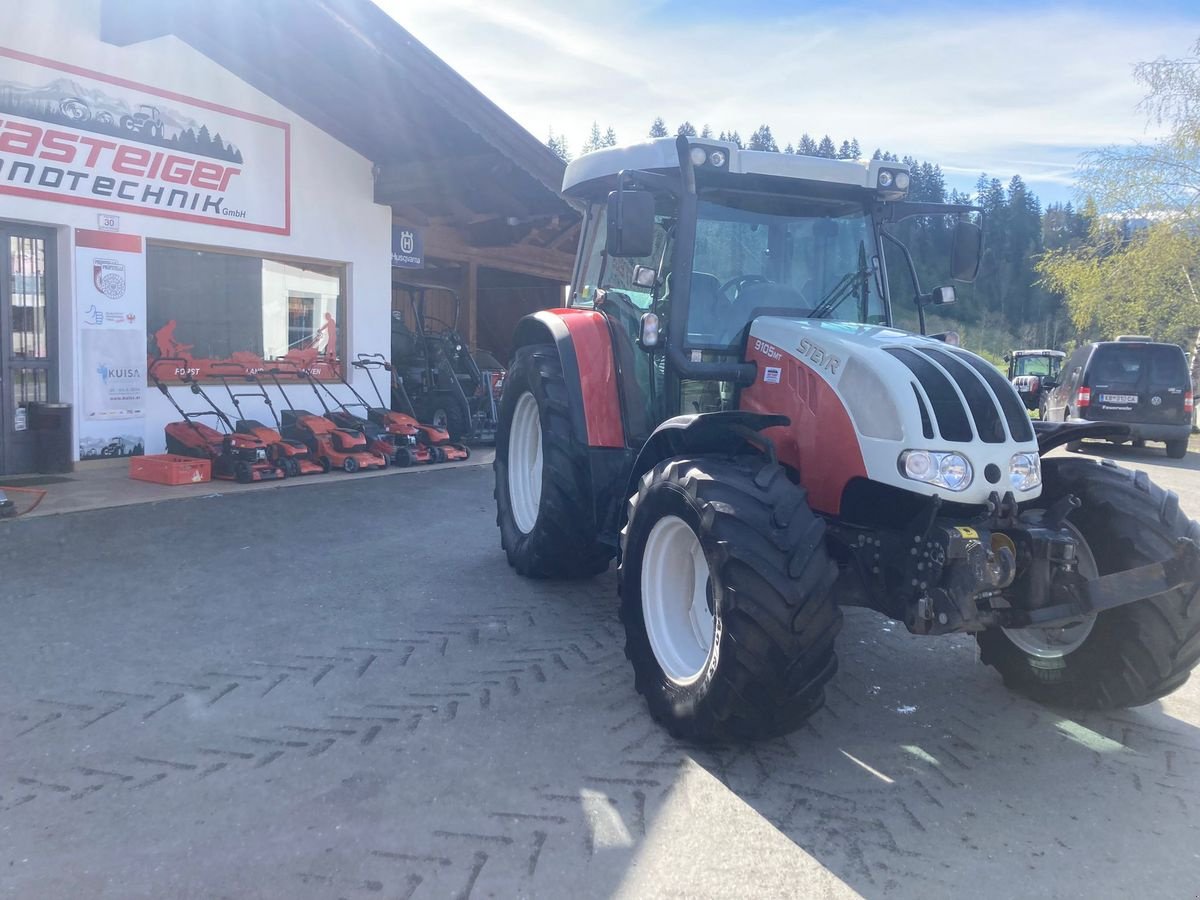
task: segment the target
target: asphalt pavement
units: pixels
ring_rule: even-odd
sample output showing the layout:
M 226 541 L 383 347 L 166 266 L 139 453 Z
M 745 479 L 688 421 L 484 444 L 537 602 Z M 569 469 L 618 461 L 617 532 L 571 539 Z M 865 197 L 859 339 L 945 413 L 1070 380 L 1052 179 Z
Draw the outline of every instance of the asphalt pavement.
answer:
M 526 582 L 507 569 L 494 523 L 490 469 L 467 468 L 406 478 L 336 481 L 297 490 L 266 490 L 0 523 L 0 896 L 45 898 L 704 897 L 1196 897 L 1200 889 L 1200 678 L 1144 709 L 1082 715 L 1042 708 L 1008 692 L 966 638 L 920 638 L 868 611 L 848 610 L 827 707 L 796 735 L 762 744 L 700 747 L 677 743 L 652 723 L 634 690 L 615 613 L 615 573 L 582 583 Z M 1200 515 L 1200 453 L 1172 462 L 1155 449 L 1105 451 L 1179 493 L 1185 510 Z

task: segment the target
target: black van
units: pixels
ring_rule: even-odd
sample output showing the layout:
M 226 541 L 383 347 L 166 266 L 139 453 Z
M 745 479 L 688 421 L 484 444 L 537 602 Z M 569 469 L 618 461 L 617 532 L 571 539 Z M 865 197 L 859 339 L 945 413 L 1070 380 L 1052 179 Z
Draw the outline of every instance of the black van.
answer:
M 1157 343 L 1141 338 L 1121 338 L 1116 341 L 1090 343 L 1076 350 L 1061 368 L 1061 381 L 1053 386 L 1045 402 L 1044 416 L 1048 421 L 1069 422 L 1103 421 L 1124 424 L 1130 428 L 1130 439 L 1138 445 L 1147 440 L 1165 442 L 1167 455 L 1175 459 L 1185 457 L 1191 430 L 1193 394 L 1186 357 L 1180 347 L 1173 344 Z

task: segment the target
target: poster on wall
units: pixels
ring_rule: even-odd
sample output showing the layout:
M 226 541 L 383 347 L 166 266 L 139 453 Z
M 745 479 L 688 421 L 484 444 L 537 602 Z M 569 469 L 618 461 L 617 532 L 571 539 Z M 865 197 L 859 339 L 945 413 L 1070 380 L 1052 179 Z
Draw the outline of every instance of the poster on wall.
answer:
M 290 125 L 207 101 L 0 46 L 0 193 L 277 234 L 290 234 Z
M 144 447 L 144 416 L 146 381 L 146 280 L 142 242 L 139 236 L 77 229 L 76 233 L 76 317 L 79 333 L 79 454 L 81 459 L 141 455 Z

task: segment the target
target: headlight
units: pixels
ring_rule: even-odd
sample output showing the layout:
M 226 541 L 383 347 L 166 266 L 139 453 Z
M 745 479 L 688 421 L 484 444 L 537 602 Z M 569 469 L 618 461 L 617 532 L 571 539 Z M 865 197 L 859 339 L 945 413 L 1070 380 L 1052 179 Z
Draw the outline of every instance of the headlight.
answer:
M 894 179 L 895 187 L 899 190 L 905 191 L 909 188 L 911 179 L 909 174 L 905 172 L 897 172 Z
M 957 492 L 965 490 L 973 481 L 973 470 L 968 460 L 959 453 L 939 451 L 907 450 L 900 454 L 898 462 L 901 474 L 908 479 L 945 488 Z
M 885 188 L 891 187 L 893 181 L 893 177 L 891 172 L 887 170 L 881 170 L 878 176 L 878 187 Z
M 1018 453 L 1013 455 L 1010 461 L 1010 481 L 1014 490 L 1019 491 L 1028 491 L 1041 485 L 1040 456 L 1035 453 Z

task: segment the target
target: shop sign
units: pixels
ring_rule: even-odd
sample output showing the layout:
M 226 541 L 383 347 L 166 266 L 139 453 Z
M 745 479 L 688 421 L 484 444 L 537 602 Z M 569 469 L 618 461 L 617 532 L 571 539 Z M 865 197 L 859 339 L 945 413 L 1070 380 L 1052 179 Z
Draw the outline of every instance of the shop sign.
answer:
M 290 234 L 290 133 L 289 124 L 98 72 L 0 47 L 0 193 L 276 234 Z
M 146 394 L 146 281 L 143 245 L 140 236 L 98 231 L 77 230 L 75 234 L 76 252 L 76 306 L 79 316 L 80 363 L 78 368 L 80 412 L 78 430 L 80 456 L 84 459 L 100 456 L 124 456 L 142 453 Z
M 403 268 L 423 268 L 424 264 L 423 255 L 423 238 L 421 232 L 415 228 L 404 227 L 393 224 L 392 241 L 392 266 Z

